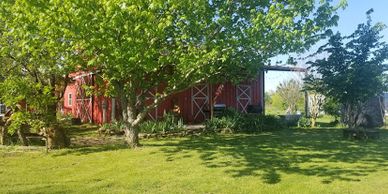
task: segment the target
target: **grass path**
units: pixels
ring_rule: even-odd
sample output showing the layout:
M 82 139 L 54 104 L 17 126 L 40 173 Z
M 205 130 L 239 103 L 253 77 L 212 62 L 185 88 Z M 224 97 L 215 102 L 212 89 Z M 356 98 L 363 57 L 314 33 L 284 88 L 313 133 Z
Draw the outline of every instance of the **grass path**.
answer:
M 48 155 L 41 150 L 25 150 L 16 147 L 0 148 L 0 193 L 299 193 L 388 193 L 388 131 L 384 131 L 380 140 L 364 142 L 341 140 L 341 130 L 335 129 L 318 129 L 312 130 L 297 129 L 278 131 L 252 135 L 223 135 L 143 141 L 144 147 L 136 150 L 130 150 L 121 145 L 111 145 L 70 149 L 50 152 Z

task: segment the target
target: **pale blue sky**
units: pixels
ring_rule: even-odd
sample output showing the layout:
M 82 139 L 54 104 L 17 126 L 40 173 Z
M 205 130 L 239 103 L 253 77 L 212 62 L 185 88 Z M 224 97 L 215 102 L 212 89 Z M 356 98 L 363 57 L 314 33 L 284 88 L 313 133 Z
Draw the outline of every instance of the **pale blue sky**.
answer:
M 339 10 L 338 14 L 340 17 L 339 21 L 338 26 L 333 28 L 334 33 L 338 31 L 342 34 L 345 35 L 351 34 L 357 27 L 357 25 L 366 21 L 366 12 L 371 8 L 375 9 L 372 15 L 373 22 L 381 22 L 388 25 L 388 0 L 348 0 L 348 6 L 343 10 Z M 290 79 L 300 79 L 302 75 L 300 73 L 282 72 L 276 72 L 271 71 L 266 74 L 265 91 L 272 91 L 276 90 L 276 88 L 282 81 Z M 384 36 L 383 40 L 388 42 L 388 29 L 385 29 L 382 34 Z M 310 52 L 314 52 L 317 46 L 310 50 Z M 285 56 L 278 58 L 284 60 Z M 300 65 L 303 66 L 303 64 Z

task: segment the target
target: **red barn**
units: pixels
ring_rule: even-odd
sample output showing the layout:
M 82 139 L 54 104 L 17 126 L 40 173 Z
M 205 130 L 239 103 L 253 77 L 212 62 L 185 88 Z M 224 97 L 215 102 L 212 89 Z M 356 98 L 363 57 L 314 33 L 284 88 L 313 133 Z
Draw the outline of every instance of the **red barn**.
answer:
M 241 112 L 247 112 L 250 107 L 264 111 L 264 71 L 259 71 L 257 77 L 251 80 L 247 80 L 236 85 L 229 83 L 210 84 L 204 83 L 188 89 L 184 91 L 171 96 L 162 103 L 155 109 L 148 113 L 148 119 L 157 119 L 162 117 L 165 112 L 173 111 L 173 109 L 179 109 L 180 117 L 187 123 L 197 123 L 202 122 L 210 117 L 210 106 L 211 102 L 217 106 L 222 106 L 228 108 L 232 108 Z M 114 98 L 109 98 L 102 96 L 88 95 L 84 86 L 95 86 L 95 73 L 80 72 L 72 75 L 73 82 L 68 85 L 65 91 L 64 97 L 63 112 L 72 116 L 72 117 L 79 118 L 84 122 L 102 123 L 109 122 L 113 119 L 119 120 L 121 115 L 120 108 L 120 103 Z M 306 71 L 303 69 L 284 67 L 278 67 L 265 67 L 265 71 L 271 70 L 280 71 Z M 147 97 L 151 100 L 154 96 L 155 92 L 149 92 Z

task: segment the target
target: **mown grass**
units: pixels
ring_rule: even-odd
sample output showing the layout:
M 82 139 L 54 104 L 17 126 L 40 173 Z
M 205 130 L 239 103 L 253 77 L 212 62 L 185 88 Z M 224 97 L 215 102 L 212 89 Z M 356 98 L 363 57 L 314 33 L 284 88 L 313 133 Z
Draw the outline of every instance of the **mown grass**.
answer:
M 388 193 L 388 131 L 382 131 L 380 140 L 355 141 L 341 139 L 341 129 L 286 129 L 277 131 L 246 135 L 246 134 L 198 136 L 182 138 L 143 140 L 143 147 L 136 150 L 129 150 L 122 144 L 75 148 L 44 153 L 44 149 L 32 149 L 26 150 L 19 147 L 6 147 L 0 148 L 0 193 L 299 193 Z

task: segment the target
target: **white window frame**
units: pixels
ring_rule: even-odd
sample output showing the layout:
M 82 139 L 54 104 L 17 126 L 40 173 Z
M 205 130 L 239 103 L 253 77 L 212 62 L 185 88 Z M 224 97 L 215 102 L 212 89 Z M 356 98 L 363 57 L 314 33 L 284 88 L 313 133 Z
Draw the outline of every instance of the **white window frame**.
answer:
M 73 103 L 73 97 L 72 93 L 68 93 L 68 98 L 67 102 L 68 106 L 70 106 L 71 107 Z
M 5 104 L 0 103 L 0 116 L 4 115 L 6 113 L 7 109 L 5 105 Z M 4 110 L 4 112 L 1 111 Z

